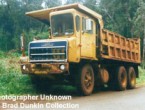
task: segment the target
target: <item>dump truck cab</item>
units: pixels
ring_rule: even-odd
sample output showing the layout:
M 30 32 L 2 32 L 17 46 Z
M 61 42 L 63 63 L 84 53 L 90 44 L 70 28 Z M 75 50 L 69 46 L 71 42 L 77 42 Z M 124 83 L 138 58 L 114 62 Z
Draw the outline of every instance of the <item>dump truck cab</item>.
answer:
M 73 62 L 80 62 L 81 58 L 89 58 L 96 59 L 95 52 L 95 46 L 96 28 L 95 26 L 96 24 L 94 19 L 88 16 L 86 15 L 88 14 L 84 14 L 74 9 L 68 9 L 66 10 L 58 11 L 50 13 L 50 25 L 52 29 L 52 39 L 67 39 L 69 43 L 68 52 L 68 61 Z M 86 51 L 90 51 L 89 53 Z M 87 44 L 86 42 L 87 40 Z
M 78 63 L 83 59 L 87 59 L 98 60 L 96 52 L 97 44 L 96 46 L 97 39 L 97 35 L 96 30 L 99 34 L 100 29 L 95 26 L 97 22 L 100 28 L 103 26 L 102 16 L 87 8 L 82 5 L 78 4 L 74 4 L 72 5 L 57 7 L 51 9 L 37 10 L 39 11 L 29 12 L 25 14 L 50 25 L 51 31 L 51 36 L 49 36 L 49 39 L 40 40 L 36 40 L 29 43 L 29 55 L 27 61 L 29 62 L 25 62 L 25 58 L 23 56 L 20 61 L 25 63 L 21 66 L 23 74 L 24 73 L 44 74 L 65 73 L 69 73 L 69 64 L 72 63 Z M 49 67 L 45 70 L 46 69 L 37 68 L 38 67 Z M 64 70 L 62 69 L 65 68 Z

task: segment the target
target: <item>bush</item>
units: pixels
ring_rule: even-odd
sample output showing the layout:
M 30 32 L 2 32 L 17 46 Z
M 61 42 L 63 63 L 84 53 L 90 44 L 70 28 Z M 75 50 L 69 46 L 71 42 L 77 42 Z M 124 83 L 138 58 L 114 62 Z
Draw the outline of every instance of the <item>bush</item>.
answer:
M 139 68 L 139 78 L 137 80 L 137 84 L 140 85 L 144 85 L 145 83 L 145 70 L 140 67 Z
M 20 54 L 18 53 L 5 53 L 0 51 L 0 95 L 4 95 L 8 94 L 6 95 L 15 94 L 36 94 L 35 88 L 34 90 L 33 88 L 30 79 L 28 75 L 23 75 L 20 70 L 19 58 Z

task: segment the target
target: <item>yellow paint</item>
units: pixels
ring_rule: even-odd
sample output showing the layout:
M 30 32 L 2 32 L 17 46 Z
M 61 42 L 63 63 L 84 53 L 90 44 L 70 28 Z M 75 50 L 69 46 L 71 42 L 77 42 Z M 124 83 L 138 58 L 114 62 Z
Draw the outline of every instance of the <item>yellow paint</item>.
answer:
M 69 41 L 68 52 L 68 61 L 71 62 L 79 62 L 80 60 L 80 49 L 79 45 L 78 47 L 79 43 L 77 43 L 77 39 L 74 37 L 68 40 Z

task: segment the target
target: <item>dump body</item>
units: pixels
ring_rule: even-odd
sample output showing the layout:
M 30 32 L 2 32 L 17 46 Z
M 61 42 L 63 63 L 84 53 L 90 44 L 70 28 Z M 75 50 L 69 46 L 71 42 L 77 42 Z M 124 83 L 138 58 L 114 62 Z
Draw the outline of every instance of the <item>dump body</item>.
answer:
M 141 62 L 140 57 L 140 39 L 134 38 L 126 38 L 120 35 L 110 31 L 104 29 L 102 30 L 101 41 L 101 48 L 102 46 L 101 58 L 115 60 L 127 62 L 130 62 L 138 64 Z

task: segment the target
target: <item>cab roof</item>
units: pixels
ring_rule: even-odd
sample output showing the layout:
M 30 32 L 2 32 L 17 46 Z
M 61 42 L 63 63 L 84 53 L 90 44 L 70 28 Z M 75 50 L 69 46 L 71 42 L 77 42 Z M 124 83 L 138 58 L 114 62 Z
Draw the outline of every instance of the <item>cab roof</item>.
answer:
M 50 8 L 39 10 L 28 12 L 25 14 L 28 16 L 30 16 L 45 23 L 49 24 L 49 17 L 51 12 L 63 10 L 70 9 L 75 9 L 84 13 L 88 15 L 93 17 L 94 18 L 100 20 L 98 21 L 102 21 L 102 16 L 94 11 L 80 4 L 76 3 L 75 4 L 65 5 L 56 7 Z

